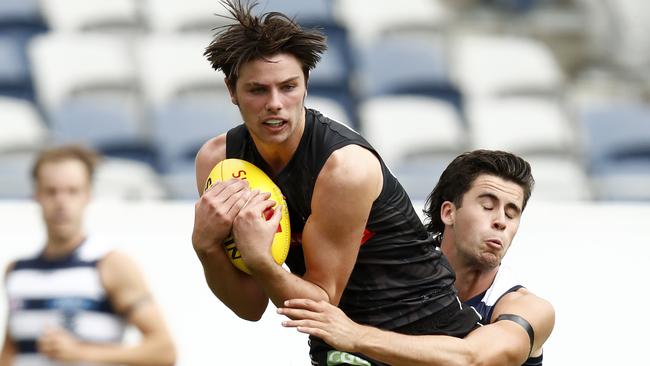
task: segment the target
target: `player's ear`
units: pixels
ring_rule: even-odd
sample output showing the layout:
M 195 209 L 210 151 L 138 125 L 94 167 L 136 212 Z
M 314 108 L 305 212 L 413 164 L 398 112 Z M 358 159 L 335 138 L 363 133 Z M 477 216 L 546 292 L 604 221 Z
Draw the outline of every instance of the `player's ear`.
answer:
M 454 204 L 450 201 L 446 201 L 442 203 L 440 211 L 441 219 L 444 224 L 450 226 L 454 225 L 455 219 L 455 213 L 456 209 Z

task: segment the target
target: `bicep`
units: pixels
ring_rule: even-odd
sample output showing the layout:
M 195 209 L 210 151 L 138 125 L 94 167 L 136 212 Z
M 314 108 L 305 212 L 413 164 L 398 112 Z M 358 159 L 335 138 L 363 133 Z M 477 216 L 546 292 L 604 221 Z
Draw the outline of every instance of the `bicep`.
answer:
M 146 285 L 143 275 L 135 263 L 127 256 L 117 252 L 109 253 L 102 261 L 100 268 L 101 277 L 111 303 L 116 310 L 123 316 L 128 319 L 141 308 L 149 304 L 152 300 L 151 295 Z
M 331 157 L 324 167 L 316 182 L 312 199 L 312 212 L 306 223 L 303 233 L 303 246 L 307 271 L 304 278 L 314 283 L 327 292 L 331 303 L 337 304 L 356 261 L 362 237 L 372 205 L 381 190 L 381 172 L 378 160 L 367 150 L 355 146 Z M 340 162 L 344 158 L 348 162 Z
M 475 355 L 481 365 L 490 366 L 500 366 L 507 365 L 518 366 L 522 364 L 528 357 L 530 346 L 528 335 L 526 331 L 516 323 L 508 321 L 501 321 L 478 328 L 465 337 L 468 346 Z
M 525 334 L 524 338 L 527 342 L 527 354 L 538 355 L 553 329 L 555 321 L 555 313 L 551 304 L 547 301 L 541 298 L 524 288 L 505 296 L 496 304 L 491 321 L 494 322 L 489 326 L 500 324 L 509 326 L 513 328 L 513 335 L 515 329 L 521 334 Z M 501 314 L 512 314 L 517 316 L 526 321 L 532 329 L 533 335 L 533 342 L 532 349 L 530 344 L 531 339 L 524 327 L 512 321 L 508 320 L 495 321 Z

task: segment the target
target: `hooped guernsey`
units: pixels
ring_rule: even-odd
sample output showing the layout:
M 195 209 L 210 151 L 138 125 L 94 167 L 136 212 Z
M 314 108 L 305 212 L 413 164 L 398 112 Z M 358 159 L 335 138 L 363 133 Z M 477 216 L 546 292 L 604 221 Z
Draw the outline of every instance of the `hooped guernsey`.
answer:
M 371 209 L 356 262 L 340 301 L 339 306 L 350 318 L 359 323 L 390 330 L 401 328 L 428 317 L 457 302 L 454 286 L 455 276 L 449 264 L 418 217 L 405 191 L 370 144 L 356 132 L 341 124 L 331 120 L 314 110 L 306 109 L 305 128 L 296 151 L 284 169 L 274 176 L 270 168 L 258 151 L 246 127 L 242 124 L 227 132 L 226 157 L 247 160 L 266 172 L 279 187 L 286 198 L 292 230 L 292 242 L 286 263 L 293 274 L 302 276 L 305 272 L 301 235 L 306 221 L 311 213 L 311 202 L 315 183 L 324 164 L 333 152 L 347 145 L 354 144 L 364 147 L 376 155 L 380 162 L 383 176 L 383 188 Z

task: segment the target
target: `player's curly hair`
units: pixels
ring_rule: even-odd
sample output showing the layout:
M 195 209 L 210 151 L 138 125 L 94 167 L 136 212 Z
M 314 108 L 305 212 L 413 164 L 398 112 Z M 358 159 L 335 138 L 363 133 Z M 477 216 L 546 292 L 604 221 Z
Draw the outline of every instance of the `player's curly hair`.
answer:
M 532 175 L 530 164 L 522 158 L 509 152 L 488 150 L 476 150 L 458 155 L 443 172 L 437 184 L 426 200 L 424 213 L 427 218 L 427 230 L 433 233 L 442 233 L 445 225 L 442 221 L 440 213 L 442 204 L 446 201 L 452 202 L 457 208 L 461 207 L 464 194 L 469 191 L 474 180 L 481 174 L 490 174 L 515 183 L 523 189 L 524 195 L 522 210 L 524 209 L 531 194 L 534 184 L 534 179 Z
M 309 73 L 317 64 L 326 48 L 326 38 L 320 31 L 303 29 L 292 19 L 280 12 L 268 12 L 258 16 L 253 14 L 253 10 L 259 3 L 240 0 L 222 0 L 221 4 L 227 9 L 231 16 L 223 16 L 235 22 L 216 28 L 217 34 L 204 52 L 213 69 L 222 71 L 226 76 L 226 81 L 230 89 L 234 90 L 242 66 L 247 62 L 272 56 L 281 53 L 291 54 L 301 62 L 303 73 L 307 83 Z

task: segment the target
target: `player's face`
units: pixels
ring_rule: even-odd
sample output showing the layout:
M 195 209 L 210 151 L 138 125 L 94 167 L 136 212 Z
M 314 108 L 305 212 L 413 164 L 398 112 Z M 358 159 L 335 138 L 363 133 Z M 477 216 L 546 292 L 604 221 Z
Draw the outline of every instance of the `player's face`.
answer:
M 90 199 L 90 183 L 87 169 L 80 161 L 72 159 L 46 163 L 41 166 L 38 173 L 38 179 L 36 186 L 35 198 L 41 207 L 43 217 L 50 237 L 62 240 L 71 239 L 81 234 L 83 213 Z
M 235 90 L 230 90 L 232 101 L 238 106 L 243 119 L 256 144 L 271 146 L 279 144 L 288 144 L 290 148 L 294 148 L 298 145 L 304 129 L 305 118 L 304 101 L 306 94 L 306 85 L 300 62 L 293 56 L 289 54 L 278 54 L 267 58 L 254 60 L 245 64 L 241 67 Z
M 455 209 L 453 228 L 457 255 L 469 265 L 478 267 L 483 270 L 487 270 L 497 267 L 506 253 L 519 226 L 524 194 L 522 187 L 515 183 L 492 175 L 480 175 L 473 182 L 470 189 L 463 197 L 461 208 Z

